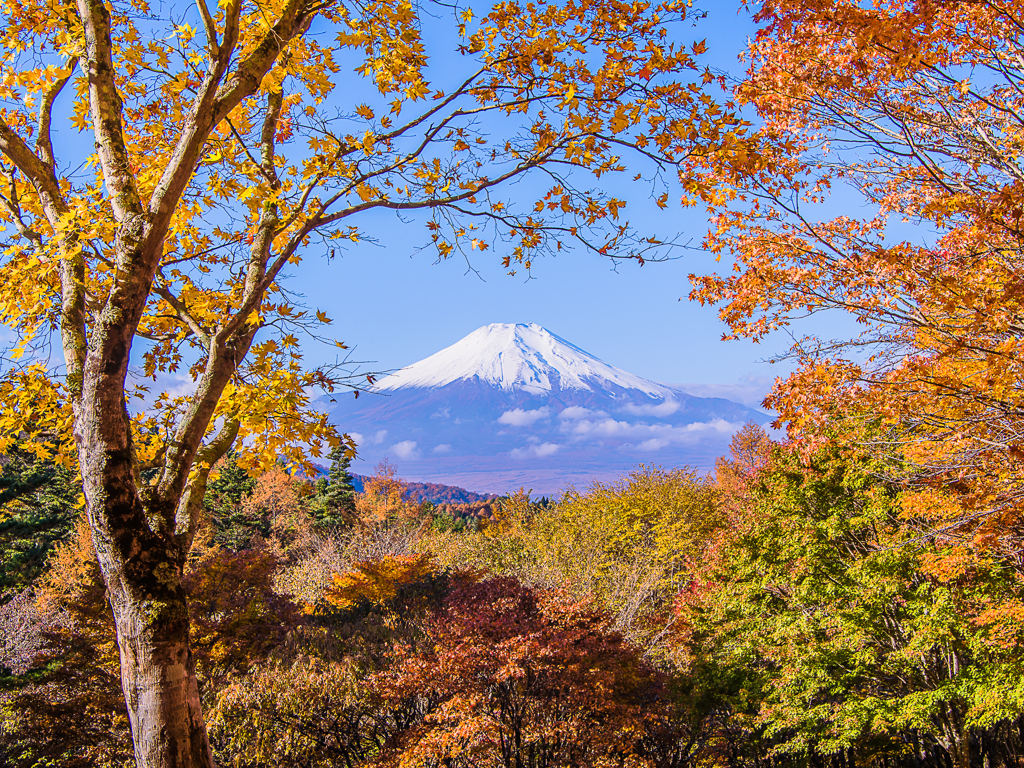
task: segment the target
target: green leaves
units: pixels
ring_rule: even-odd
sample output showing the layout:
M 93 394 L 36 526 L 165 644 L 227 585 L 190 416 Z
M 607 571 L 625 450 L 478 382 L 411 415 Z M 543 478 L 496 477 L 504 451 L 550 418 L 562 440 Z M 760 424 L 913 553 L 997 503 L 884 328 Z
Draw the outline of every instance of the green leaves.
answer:
M 776 447 L 767 466 L 748 480 L 747 496 L 717 540 L 712 557 L 696 574 L 692 587 L 680 594 L 678 606 L 695 660 L 726 679 L 740 674 L 753 701 L 757 723 L 779 751 L 825 755 L 851 747 L 880 749 L 912 730 L 947 745 L 964 736 L 957 729 L 981 728 L 1021 714 L 1019 692 L 1006 686 L 1008 668 L 1021 669 L 1020 649 L 995 649 L 970 613 L 980 594 L 1005 601 L 1023 593 L 1020 582 L 996 562 L 973 560 L 970 576 L 953 582 L 936 580 L 925 568 L 929 558 L 946 552 L 946 545 L 921 538 L 902 516 L 901 490 L 877 478 L 882 466 L 863 455 L 822 451 L 805 460 L 790 447 Z M 736 697 L 735 706 L 744 707 L 750 699 Z

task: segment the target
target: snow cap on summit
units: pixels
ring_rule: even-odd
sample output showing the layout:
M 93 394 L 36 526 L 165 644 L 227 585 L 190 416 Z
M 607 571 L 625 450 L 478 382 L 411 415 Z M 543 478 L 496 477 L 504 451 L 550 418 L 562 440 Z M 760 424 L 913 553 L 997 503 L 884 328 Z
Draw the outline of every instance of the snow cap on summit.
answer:
M 537 324 L 497 324 L 481 327 L 458 342 L 381 380 L 376 387 L 380 390 L 393 390 L 409 388 L 439 388 L 459 381 L 476 380 L 507 390 L 521 390 L 536 394 L 568 389 L 589 391 L 615 389 L 637 390 L 657 398 L 673 397 L 676 393 L 667 387 L 636 376 L 604 362 Z

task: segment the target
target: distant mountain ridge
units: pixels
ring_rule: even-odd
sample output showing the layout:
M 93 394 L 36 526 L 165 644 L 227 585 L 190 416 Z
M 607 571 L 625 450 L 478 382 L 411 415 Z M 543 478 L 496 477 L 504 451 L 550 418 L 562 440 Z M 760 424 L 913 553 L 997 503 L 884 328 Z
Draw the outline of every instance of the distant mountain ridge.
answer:
M 470 504 L 489 501 L 499 498 L 499 494 L 489 493 L 477 493 L 460 487 L 438 483 L 427 483 L 412 481 L 399 480 L 406 489 L 407 498 L 412 501 L 420 502 L 427 501 L 437 504 Z M 357 492 L 363 492 L 367 483 L 373 477 L 356 473 L 351 473 L 352 485 Z M 311 477 L 327 477 L 329 469 L 319 464 L 314 463 L 315 474 Z
M 554 495 L 569 485 L 588 485 L 592 479 L 612 479 L 643 463 L 711 469 L 716 457 L 725 452 L 730 436 L 746 422 L 768 423 L 770 415 L 727 399 L 696 397 L 612 366 L 537 324 L 494 324 L 475 330 L 460 341 L 381 380 L 372 395 L 329 403 L 328 413 L 333 422 L 356 439 L 361 460 L 352 466 L 365 474 L 383 457 L 397 464 L 400 477 L 503 493 L 523 488 Z
M 403 480 L 402 483 L 406 490 L 406 496 L 410 501 L 421 502 L 427 501 L 437 504 L 467 504 L 490 501 L 499 497 L 498 494 L 486 494 L 473 492 L 460 487 L 436 483 L 425 483 Z M 362 492 L 371 477 L 357 474 L 352 474 L 353 485 L 358 492 Z

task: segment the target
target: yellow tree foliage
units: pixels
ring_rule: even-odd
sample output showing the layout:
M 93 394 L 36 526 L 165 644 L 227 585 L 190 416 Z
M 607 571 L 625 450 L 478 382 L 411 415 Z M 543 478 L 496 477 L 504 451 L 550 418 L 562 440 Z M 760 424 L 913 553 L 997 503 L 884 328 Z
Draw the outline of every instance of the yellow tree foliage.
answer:
M 382 604 L 396 597 L 400 588 L 414 583 L 436 572 L 436 565 L 428 554 L 409 556 L 386 556 L 380 560 L 355 563 L 349 572 L 333 575 L 334 586 L 326 591 L 323 598 L 327 603 L 342 609 L 352 608 L 364 601 L 374 604 Z
M 531 501 L 523 490 L 498 503 L 497 520 L 479 533 L 427 536 L 422 546 L 433 553 L 446 567 L 469 568 L 514 576 L 526 584 L 566 591 L 579 598 L 592 596 L 613 614 L 616 628 L 637 644 L 647 644 L 660 626 L 652 632 L 652 622 L 663 622 L 674 594 L 685 581 L 690 559 L 699 559 L 722 520 L 713 483 L 693 470 L 641 467 L 615 483 L 595 483 L 585 492 L 569 490 L 558 503 L 544 505 Z

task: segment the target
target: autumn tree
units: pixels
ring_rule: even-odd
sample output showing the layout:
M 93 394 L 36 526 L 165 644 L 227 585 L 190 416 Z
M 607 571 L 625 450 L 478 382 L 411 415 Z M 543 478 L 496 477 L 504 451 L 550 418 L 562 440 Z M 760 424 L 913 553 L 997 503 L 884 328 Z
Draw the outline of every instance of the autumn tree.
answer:
M 811 438 L 836 414 L 887 427 L 871 433 L 876 449 L 918 467 L 917 481 L 959 489 L 965 521 L 986 521 L 989 545 L 1011 552 L 1020 544 L 1016 521 L 1024 483 L 1021 447 L 1022 336 L 1021 122 L 1024 117 L 1022 3 L 965 3 L 764 0 L 751 4 L 761 27 L 750 48 L 750 68 L 735 94 L 759 118 L 759 130 L 697 162 L 708 172 L 688 189 L 688 200 L 707 202 L 716 218 L 705 245 L 733 262 L 732 272 L 695 278 L 694 298 L 719 304 L 733 335 L 756 339 L 801 319 L 831 311 L 854 317 L 863 331 L 854 338 L 802 337 L 791 349 L 800 369 L 776 390 L 772 401 L 795 434 Z M 972 527 L 941 519 L 932 527 L 973 536 Z M 810 327 L 797 323 L 797 335 Z
M 751 491 L 760 474 L 767 466 L 774 443 L 761 426 L 752 422 L 747 424 L 731 438 L 729 455 L 717 458 L 715 466 L 715 481 L 719 490 L 718 507 L 726 519 L 731 520 L 749 513 L 751 509 Z
M 181 576 L 211 467 L 236 443 L 246 467 L 303 459 L 308 445 L 316 456 L 340 439 L 309 403 L 310 387 L 342 384 L 338 370 L 303 367 L 296 330 L 313 330 L 328 317 L 298 308 L 279 283 L 310 252 L 327 255 L 362 238 L 361 214 L 377 210 L 421 215 L 439 255 L 492 247 L 509 269 L 528 268 L 535 257 L 570 245 L 618 258 L 649 258 L 663 245 L 628 225 L 606 178 L 637 160 L 640 172 L 677 168 L 696 147 L 719 142 L 735 119 L 703 94 L 695 56 L 667 31 L 688 13 L 683 2 L 500 3 L 476 16 L 471 8 L 443 9 L 443 22 L 417 6 L 391 0 L 367 3 L 233 0 L 213 8 L 203 0 L 188 9 L 127 1 L 80 0 L 60 7 L 38 2 L 3 3 L 0 153 L 4 183 L 0 211 L 8 233 L 0 267 L 0 318 L 19 336 L 2 383 L 4 441 L 24 431 L 81 471 L 88 516 L 117 627 L 122 679 L 139 766 L 189 766 L 211 764 L 194 669 Z M 139 390 L 127 379 L 133 360 L 144 377 L 185 371 L 195 385 L 185 396 Z M 436 26 L 453 41 L 429 52 L 423 29 Z M 51 334 L 58 339 L 64 364 L 51 371 L 46 349 Z M 442 52 L 460 63 L 431 67 Z
M 360 521 L 369 524 L 380 523 L 397 519 L 407 522 L 418 514 L 420 505 L 409 500 L 405 484 L 397 475 L 397 468 L 385 458 L 378 463 L 373 476 L 366 480 L 363 491 L 356 501 L 356 510 Z
M 251 493 L 242 500 L 240 517 L 251 526 L 249 544 L 257 543 L 261 535 L 269 538 L 269 543 L 283 555 L 289 553 L 296 547 L 307 543 L 312 533 L 313 521 L 301 496 L 303 484 L 278 466 L 260 475 L 256 482 Z
M 429 765 L 506 767 L 517 766 L 653 766 L 656 762 L 645 752 L 644 739 L 658 728 L 665 711 L 660 700 L 662 677 L 613 631 L 608 615 L 559 591 L 531 590 L 506 577 L 458 586 L 446 599 L 442 610 L 426 624 L 427 648 L 400 648 L 392 668 L 380 671 L 368 682 L 376 700 L 389 709 L 408 701 L 417 701 L 418 717 L 392 737 L 372 766 Z

